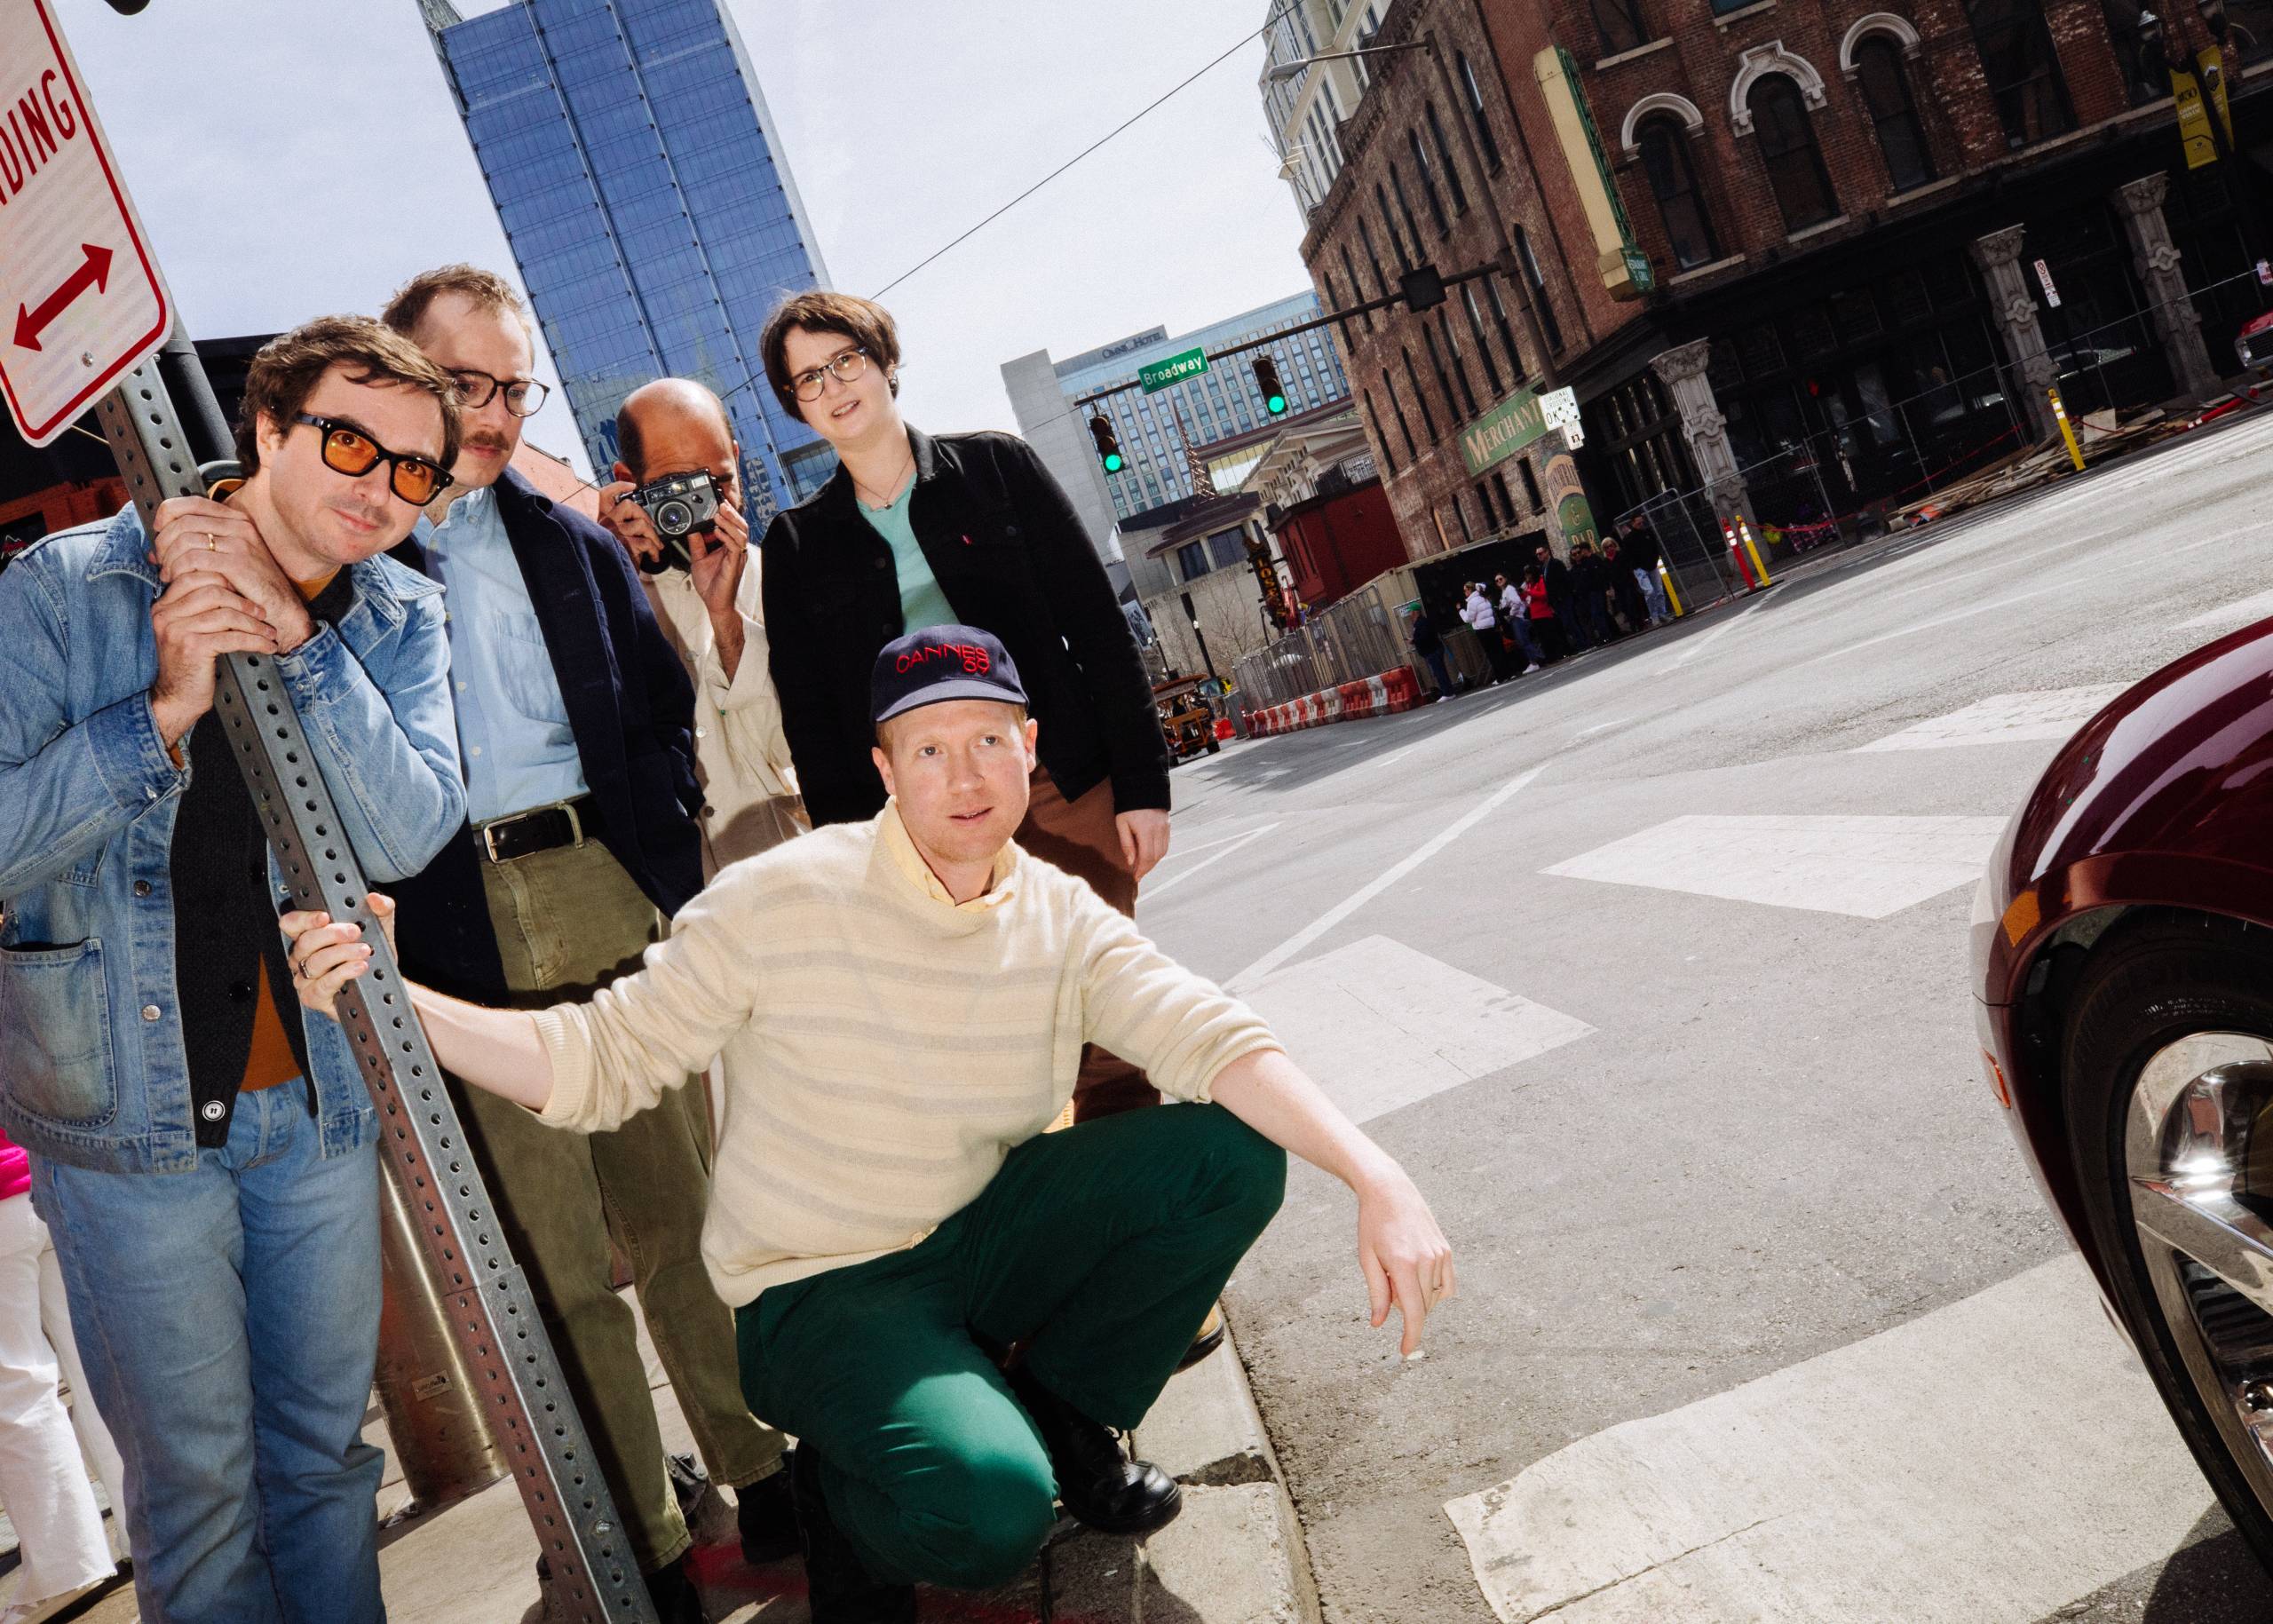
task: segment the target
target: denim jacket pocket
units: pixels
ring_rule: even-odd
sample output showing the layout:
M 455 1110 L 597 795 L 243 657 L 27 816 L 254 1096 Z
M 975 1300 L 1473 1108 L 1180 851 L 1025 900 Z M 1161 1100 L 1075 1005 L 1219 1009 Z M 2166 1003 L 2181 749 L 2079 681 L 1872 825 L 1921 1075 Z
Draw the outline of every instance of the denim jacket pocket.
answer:
M 100 940 L 91 939 L 68 946 L 20 946 L 0 951 L 0 1086 L 19 1111 L 64 1128 L 83 1129 L 107 1126 L 118 1114 L 120 1104 Z

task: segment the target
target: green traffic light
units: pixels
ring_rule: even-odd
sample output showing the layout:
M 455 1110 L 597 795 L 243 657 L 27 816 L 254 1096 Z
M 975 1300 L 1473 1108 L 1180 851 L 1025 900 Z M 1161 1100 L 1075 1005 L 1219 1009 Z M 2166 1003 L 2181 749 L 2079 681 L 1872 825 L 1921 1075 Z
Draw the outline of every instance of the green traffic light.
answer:
M 1124 464 L 1122 456 L 1117 452 L 1107 453 L 1103 460 L 1105 471 L 1109 473 L 1116 473 L 1121 471 Z
M 1287 410 L 1287 401 L 1284 394 L 1271 394 L 1266 401 L 1267 410 L 1271 415 L 1281 415 Z

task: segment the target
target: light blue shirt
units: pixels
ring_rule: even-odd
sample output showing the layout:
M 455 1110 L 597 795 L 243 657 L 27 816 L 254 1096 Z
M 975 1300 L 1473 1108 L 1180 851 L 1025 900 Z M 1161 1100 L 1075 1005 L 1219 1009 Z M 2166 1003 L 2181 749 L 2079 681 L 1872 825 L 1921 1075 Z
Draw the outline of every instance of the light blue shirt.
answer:
M 903 610 L 903 634 L 909 634 L 935 626 L 957 623 L 958 619 L 934 575 L 912 528 L 909 511 L 915 479 L 912 473 L 896 500 L 886 507 L 877 508 L 859 502 L 859 512 L 887 543 L 893 558 Z
M 563 698 L 527 585 L 504 529 L 494 487 L 483 487 L 457 501 L 439 528 L 420 520 L 423 543 L 445 586 L 452 691 L 467 783 L 469 820 L 477 826 L 504 816 L 579 797 L 589 791 Z

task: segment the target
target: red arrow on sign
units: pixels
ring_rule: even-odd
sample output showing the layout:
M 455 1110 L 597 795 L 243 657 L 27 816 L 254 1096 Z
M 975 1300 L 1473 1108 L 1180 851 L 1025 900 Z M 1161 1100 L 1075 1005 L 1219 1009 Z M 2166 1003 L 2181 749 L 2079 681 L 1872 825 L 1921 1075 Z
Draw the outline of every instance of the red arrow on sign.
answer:
M 20 305 L 13 337 L 14 345 L 33 352 L 41 351 L 40 334 L 91 284 L 99 292 L 107 287 L 107 276 L 114 255 L 110 249 L 83 242 L 83 261 L 59 287 L 35 309 Z

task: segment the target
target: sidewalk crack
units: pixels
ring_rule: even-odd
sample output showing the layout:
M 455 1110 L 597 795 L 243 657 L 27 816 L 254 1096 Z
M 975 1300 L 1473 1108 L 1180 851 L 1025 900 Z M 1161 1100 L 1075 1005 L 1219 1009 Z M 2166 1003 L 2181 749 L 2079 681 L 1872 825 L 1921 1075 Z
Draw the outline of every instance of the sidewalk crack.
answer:
M 1540 1612 L 1527 1615 L 1521 1624 L 1536 1624 L 1596 1595 L 1612 1589 L 1717 1545 L 1738 1538 L 1778 1517 L 1770 1517 L 1757 1519 L 1743 1526 L 1569 1597 Z

